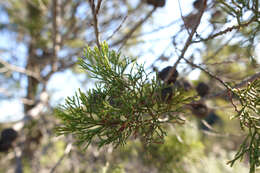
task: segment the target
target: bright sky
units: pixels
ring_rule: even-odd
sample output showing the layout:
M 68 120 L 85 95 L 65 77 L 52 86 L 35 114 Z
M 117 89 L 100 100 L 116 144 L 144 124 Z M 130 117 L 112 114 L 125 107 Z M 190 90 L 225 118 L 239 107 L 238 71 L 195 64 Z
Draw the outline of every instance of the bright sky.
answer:
M 67 71 L 63 73 L 58 73 L 53 76 L 50 81 L 48 87 L 48 91 L 54 91 L 52 96 L 51 104 L 56 105 L 62 103 L 66 97 L 74 95 L 78 88 L 87 89 L 93 87 L 93 84 L 83 85 L 82 86 L 81 82 L 84 78 L 83 74 L 76 77 L 71 72 Z M 179 28 L 178 27 L 183 21 L 179 21 L 178 25 L 174 25 L 155 34 L 148 35 L 142 38 L 148 41 L 143 44 L 143 48 L 139 50 L 133 50 L 137 51 L 137 55 L 142 50 L 151 50 L 144 55 L 139 58 L 139 63 L 145 63 L 145 67 L 149 67 L 154 60 L 164 51 L 171 42 L 171 38 L 170 36 L 175 34 Z M 154 14 L 153 27 L 149 24 L 145 25 L 145 31 L 150 31 L 154 29 L 158 28 L 158 26 L 164 26 L 176 20 L 180 19 L 180 13 L 178 4 L 178 0 L 168 0 L 165 7 L 157 10 L 158 11 Z M 23 116 L 23 109 L 21 104 L 19 100 L 0 100 L 0 107 L 1 111 L 0 114 L 0 122 L 9 121 L 13 121 L 21 119 Z M 181 1 L 183 15 L 189 13 L 192 8 L 192 4 L 193 0 L 188 0 L 186 1 Z M 0 41 L 0 48 L 5 47 L 7 42 L 10 43 L 10 41 L 5 33 L 0 33 L 1 40 Z M 162 67 L 173 64 L 176 59 L 177 55 L 173 55 L 168 63 L 162 63 Z M 194 70 L 189 77 L 191 79 L 196 79 L 200 73 L 199 70 Z M 18 50 L 19 55 L 24 55 L 25 49 L 21 46 L 15 49 Z M 194 49 L 190 48 L 187 52 L 188 55 L 192 54 Z M 5 16 L 0 16 L 0 20 L 6 20 Z M 256 50 L 260 52 L 260 43 Z M 199 63 L 201 59 L 196 59 L 195 62 Z M 5 59 L 8 58 L 8 54 L 6 57 L 0 57 Z M 208 16 L 203 16 L 206 18 Z M 167 50 L 165 53 L 167 54 Z M 154 40 L 151 42 L 149 41 Z

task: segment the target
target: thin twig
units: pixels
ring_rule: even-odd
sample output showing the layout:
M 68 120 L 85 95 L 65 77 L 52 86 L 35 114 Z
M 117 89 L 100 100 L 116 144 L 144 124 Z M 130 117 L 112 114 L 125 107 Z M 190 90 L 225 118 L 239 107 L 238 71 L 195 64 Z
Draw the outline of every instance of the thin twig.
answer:
M 202 16 L 206 8 L 207 0 L 204 0 L 203 8 L 200 10 L 196 20 L 197 20 L 196 24 L 195 25 L 192 29 L 191 33 L 189 35 L 188 39 L 187 39 L 183 48 L 181 52 L 181 54 L 175 63 L 173 67 L 168 74 L 165 80 L 166 81 L 168 81 L 174 72 L 182 58 L 184 58 L 184 56 L 188 48 L 191 44 L 192 43 L 192 39 L 201 21 Z
M 220 47 L 215 51 L 213 52 L 211 56 L 206 57 L 205 61 L 203 62 L 208 62 L 209 60 L 213 58 L 223 50 L 230 42 L 234 37 L 236 33 L 235 33 L 231 36 L 233 37 L 231 37 Z
M 181 17 L 184 23 L 184 26 L 189 35 L 190 35 L 190 31 L 189 30 L 186 26 L 188 25 L 185 24 L 185 20 L 183 16 L 181 7 L 180 0 L 178 0 L 178 4 L 180 12 Z
M 127 14 L 123 19 L 119 26 L 115 29 L 113 33 L 107 38 L 107 41 L 111 39 L 120 29 L 125 21 L 126 21 L 127 17 Z
M 257 79 L 260 79 L 260 72 L 259 72 L 255 74 L 246 78 L 239 83 L 232 87 L 233 88 L 239 88 L 244 86 L 249 82 L 251 82 Z M 216 97 L 221 96 L 225 94 L 230 90 L 226 89 L 222 91 L 219 91 L 221 92 L 211 94 L 205 97 L 205 99 L 210 99 Z
M 175 20 L 170 23 L 159 27 L 155 29 L 148 32 L 142 33 L 135 35 L 134 35 L 130 38 L 134 38 L 141 37 L 147 35 L 152 34 L 156 32 L 160 31 L 166 28 L 168 28 L 177 23 L 181 20 L 179 19 L 177 20 Z
M 239 111 L 237 107 L 234 103 L 232 98 L 232 94 L 229 90 L 228 95 L 228 96 L 232 105 L 237 113 L 239 113 Z
M 229 87 L 225 82 L 215 75 L 213 74 L 209 71 L 196 64 L 195 64 L 187 59 L 183 57 L 183 58 L 185 61 L 186 62 L 192 66 L 197 68 L 209 75 L 210 77 L 216 79 L 218 81 L 228 89 Z
M 98 5 L 96 8 L 95 5 L 94 0 L 89 0 L 89 1 L 91 8 L 93 19 L 94 28 L 96 39 L 96 43 L 99 49 L 100 49 L 99 34 L 98 23 L 98 19 L 97 17 L 99 9 L 101 5 L 102 0 L 100 0 L 98 1 Z
M 245 23 L 240 24 L 240 25 L 229 27 L 224 30 L 219 32 L 212 35 L 207 38 L 194 41 L 191 42 L 194 43 L 198 43 L 204 41 L 204 42 L 210 40 L 214 38 L 222 35 L 232 31 L 236 29 L 238 30 L 242 27 L 246 27 L 247 26 L 256 20 L 254 16 L 252 19 Z
M 50 173 L 54 173 L 56 169 L 61 163 L 65 157 L 65 156 L 69 154 L 72 148 L 72 143 L 68 143 L 64 152 L 64 154 L 60 157 L 58 161 L 51 170 Z
M 222 80 L 218 77 L 207 70 L 203 68 L 199 65 L 195 64 L 184 58 L 183 58 L 186 62 L 194 67 L 195 67 L 201 70 L 207 74 L 211 77 L 215 79 L 225 86 L 226 88 L 226 89 L 217 93 L 209 95 L 201 99 L 203 100 L 210 99 L 216 97 L 221 96 L 229 92 L 229 91 L 232 92 L 232 88 L 239 88 L 244 86 L 249 82 L 251 82 L 255 80 L 260 78 L 260 72 L 257 73 L 253 75 L 248 77 L 240 82 L 241 83 L 234 85 L 236 86 L 231 87 L 228 85 Z
M 146 16 L 146 17 L 142 19 L 137 23 L 136 23 L 135 27 L 134 25 L 126 35 L 125 33 L 125 36 L 119 40 L 111 44 L 111 47 L 115 46 L 121 43 L 122 42 L 124 43 L 121 45 L 124 45 L 127 41 L 138 28 L 151 16 L 156 9 L 156 7 L 154 7 Z

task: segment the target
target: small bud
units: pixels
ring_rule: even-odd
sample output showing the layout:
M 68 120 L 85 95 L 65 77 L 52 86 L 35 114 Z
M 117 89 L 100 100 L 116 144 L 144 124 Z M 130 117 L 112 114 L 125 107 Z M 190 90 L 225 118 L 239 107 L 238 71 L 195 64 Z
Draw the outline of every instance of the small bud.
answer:
M 200 82 L 196 88 L 197 93 L 202 97 L 206 96 L 209 92 L 209 86 L 203 82 Z

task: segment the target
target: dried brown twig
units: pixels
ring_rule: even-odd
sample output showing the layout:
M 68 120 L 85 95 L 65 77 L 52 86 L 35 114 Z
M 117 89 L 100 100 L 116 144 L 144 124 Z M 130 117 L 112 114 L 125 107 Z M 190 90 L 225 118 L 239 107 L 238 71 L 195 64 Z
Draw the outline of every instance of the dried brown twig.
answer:
M 239 88 L 244 86 L 249 82 L 251 82 L 255 80 L 260 78 L 260 72 L 259 72 L 255 74 L 246 78 L 239 83 L 233 86 L 232 88 Z M 210 99 L 212 98 L 221 96 L 227 94 L 229 90 L 228 89 L 224 89 L 226 90 L 220 91 L 221 92 L 211 94 L 205 97 L 205 99 Z
M 100 48 L 99 35 L 98 21 L 98 17 L 97 17 L 102 1 L 103 0 L 98 0 L 97 5 L 97 6 L 95 5 L 94 0 L 89 0 L 89 1 L 91 8 L 93 18 L 93 22 L 94 28 L 96 39 L 96 43 L 98 47 L 99 48 Z
M 126 21 L 127 17 L 127 14 L 122 20 L 122 22 L 120 24 L 114 31 L 107 39 L 107 41 L 111 39 L 120 29 L 125 21 Z
M 216 79 L 218 81 L 228 89 L 229 87 L 226 83 L 217 76 L 213 74 L 209 71 L 203 68 L 199 65 L 195 64 L 187 59 L 183 57 L 183 58 L 185 61 L 186 62 L 192 66 L 197 68 L 209 75 L 210 77 Z
M 171 22 L 170 23 L 159 27 L 155 29 L 148 32 L 142 33 L 135 35 L 134 35 L 130 38 L 134 38 L 141 37 L 147 35 L 152 34 L 156 32 L 158 32 L 165 29 L 170 27 L 179 22 L 180 22 L 180 19 L 176 20 L 175 20 Z
M 216 97 L 221 96 L 228 93 L 228 92 L 232 92 L 232 88 L 239 88 L 244 86 L 249 82 L 251 82 L 259 78 L 260 78 L 260 72 L 257 73 L 253 75 L 246 78 L 239 83 L 232 87 L 231 87 L 228 85 L 222 80 L 217 76 L 213 74 L 209 71 L 203 68 L 199 65 L 195 64 L 192 62 L 191 62 L 185 58 L 183 58 L 186 62 L 192 66 L 197 68 L 209 75 L 211 77 L 215 79 L 225 86 L 226 88 L 225 90 L 219 91 L 221 92 L 211 94 L 201 99 L 203 100 L 210 99 Z
M 192 39 L 199 25 L 203 14 L 206 8 L 207 2 L 207 0 L 204 0 L 203 3 L 203 9 L 202 7 L 198 14 L 197 19 L 194 19 L 197 21 L 193 28 L 192 29 L 190 34 L 189 35 L 188 39 L 187 39 L 183 48 L 181 52 L 181 54 L 175 63 L 173 67 L 166 78 L 165 81 L 168 81 L 173 74 L 175 70 L 177 67 L 177 66 L 181 60 L 182 59 L 183 59 L 186 52 L 189 47 L 192 43 Z
M 111 44 L 112 48 L 114 46 L 116 46 L 121 43 L 122 43 L 123 46 L 127 41 L 138 28 L 151 16 L 156 9 L 156 7 L 155 7 L 145 16 L 146 17 L 142 19 L 132 27 L 128 33 L 124 35 L 124 37 L 115 42 Z

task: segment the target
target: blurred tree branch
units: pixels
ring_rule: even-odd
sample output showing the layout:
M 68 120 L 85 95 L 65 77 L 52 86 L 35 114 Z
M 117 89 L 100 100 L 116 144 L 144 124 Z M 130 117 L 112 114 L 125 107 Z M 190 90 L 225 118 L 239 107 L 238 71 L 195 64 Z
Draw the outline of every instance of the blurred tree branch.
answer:
M 61 35 L 59 29 L 59 28 L 61 25 L 61 4 L 60 0 L 53 0 L 52 3 L 52 15 L 53 21 L 52 19 L 53 33 L 53 52 L 52 67 L 52 71 L 56 71 L 57 69 L 57 53 L 58 53 L 60 49 Z
M 89 0 L 90 5 L 92 13 L 93 19 L 93 23 L 96 39 L 96 43 L 98 47 L 99 48 L 100 48 L 99 35 L 98 20 L 98 14 L 101 4 L 102 0 L 98 0 L 97 5 L 96 7 L 94 1 L 95 0 Z
M 255 22 L 259 21 L 257 20 L 259 19 L 255 16 L 251 18 L 248 22 L 242 23 L 238 25 L 226 28 L 225 30 L 221 31 L 209 36 L 210 37 L 199 39 L 201 40 L 195 40 L 191 42 L 194 43 L 198 43 L 210 40 L 215 38 L 216 37 L 221 36 L 225 34 L 234 30 L 238 30 L 244 27 L 246 27 L 252 23 Z
M 43 80 L 40 75 L 40 74 L 37 73 L 23 68 L 18 66 L 13 65 L 7 62 L 2 59 L 0 59 L 0 63 L 5 66 L 1 68 L 6 68 L 8 70 L 15 71 L 13 72 L 18 72 L 24 74 L 28 76 L 30 76 L 39 81 L 42 82 Z
M 36 123 L 37 128 L 46 130 L 44 136 L 46 141 L 53 137 L 50 129 L 54 128 L 57 124 L 56 119 L 51 116 L 53 110 L 49 98 L 52 92 L 47 90 L 51 77 L 58 72 L 70 69 L 77 64 L 77 57 L 82 57 L 82 50 L 87 44 L 91 47 L 97 44 L 100 48 L 100 40 L 110 39 L 110 47 L 117 47 L 130 57 L 133 53 L 124 47 L 130 39 L 137 39 L 142 42 L 147 37 L 140 37 L 150 34 L 155 34 L 165 28 L 171 26 L 175 35 L 168 36 L 169 45 L 175 44 L 175 53 L 168 45 L 159 58 L 164 64 L 157 64 L 162 67 L 172 56 L 177 57 L 172 69 L 177 70 L 182 77 L 186 77 L 188 73 L 178 66 L 184 65 L 191 73 L 194 68 L 202 70 L 199 80 L 193 81 L 193 86 L 202 81 L 213 87 L 212 91 L 217 90 L 214 85 L 217 79 L 224 87 L 227 82 L 237 81 L 231 89 L 243 87 L 248 83 L 260 78 L 259 74 L 252 58 L 250 62 L 253 49 L 257 42 L 259 18 L 258 2 L 254 0 L 252 4 L 245 4 L 241 1 L 218 1 L 196 0 L 193 4 L 193 11 L 184 17 L 181 13 L 181 18 L 173 21 L 166 25 L 156 26 L 158 18 L 155 6 L 150 11 L 146 11 L 147 1 L 140 0 L 135 2 L 126 0 L 122 1 L 82 0 L 44 0 L 40 1 L 14 0 L 0 2 L 0 10 L 7 14 L 9 22 L 5 23 L 0 22 L 0 30 L 9 33 L 14 33 L 15 37 L 10 37 L 9 40 L 14 39 L 17 44 L 11 49 L 5 52 L 9 54 L 20 52 L 16 50 L 20 42 L 25 48 L 25 56 L 13 56 L 5 61 L 0 59 L 0 64 L 3 74 L 1 78 L 4 86 L 0 88 L 7 88 L 9 92 L 15 91 L 10 88 L 9 79 L 16 79 L 25 97 L 22 101 L 26 117 L 19 122 L 14 124 L 13 128 L 19 131 L 21 136 L 20 147 L 21 153 L 17 161 L 17 171 L 28 165 L 23 165 L 25 159 L 30 154 L 28 163 L 36 173 L 38 168 L 33 169 L 32 160 L 40 160 L 32 154 L 38 151 L 32 148 L 30 153 L 25 148 L 30 145 L 30 125 Z M 119 118 L 108 122 L 106 119 L 97 124 L 112 130 L 120 139 L 120 133 L 126 133 L 127 129 L 139 128 L 141 122 L 145 123 L 147 128 L 140 128 L 142 133 L 146 134 L 148 139 L 156 126 L 156 113 L 152 111 L 146 114 L 139 120 L 132 120 L 130 124 Z M 136 94 L 132 101 L 132 95 L 122 94 L 116 100 L 124 98 L 125 112 L 133 102 L 134 108 L 127 110 L 128 113 L 135 110 L 134 115 L 137 113 L 136 108 L 149 103 L 154 104 L 153 100 L 160 96 L 159 92 L 153 96 L 149 95 L 138 104 L 134 105 L 143 94 L 150 90 L 147 85 L 143 85 L 145 89 Z M 169 115 L 165 113 L 158 119 L 158 123 L 170 123 L 183 120 L 172 118 L 177 116 L 177 112 L 170 112 Z M 199 101 L 205 102 L 209 100 L 214 103 L 217 96 L 227 94 L 230 89 L 226 89 L 216 93 L 212 92 Z M 155 28 L 148 32 L 144 30 L 139 30 L 152 15 L 156 19 L 153 23 Z M 54 170 L 58 167 L 64 169 L 61 165 L 65 164 L 65 153 L 70 154 L 66 152 L 59 158 L 57 163 L 46 166 Z M 237 31 L 224 45 L 222 40 L 218 40 L 219 36 L 228 36 L 230 31 Z M 254 16 L 246 21 L 241 19 L 247 11 L 253 12 Z M 115 105 L 110 105 L 115 98 L 111 98 L 102 111 L 106 111 Z M 78 169 L 86 170 L 86 166 L 75 162 Z M 161 36 L 152 44 L 157 48 L 160 43 Z M 199 31 L 203 22 L 208 23 L 203 32 Z M 149 53 L 153 56 L 158 49 L 149 48 Z M 108 91 L 117 95 L 121 88 L 116 91 L 112 91 L 115 87 Z M 203 8 L 194 6 L 195 2 L 203 4 Z M 240 62 L 243 66 L 241 71 L 234 71 L 240 67 Z M 135 138 L 140 131 L 132 131 Z M 171 87 L 175 89 L 182 86 L 175 84 Z M 125 81 L 125 75 L 120 82 L 124 83 L 133 80 Z M 179 32 L 175 32 L 175 27 L 179 24 Z M 89 167 L 100 166 L 96 162 Z M 181 114 L 190 114 L 189 109 Z M 120 109 L 116 107 L 110 114 Z M 16 60 L 20 66 L 14 66 Z M 165 90 L 170 92 L 171 88 L 164 88 Z M 146 119 L 151 113 L 152 119 Z M 43 151 L 40 155 L 49 155 Z M 111 79 L 118 79 L 118 74 Z M 226 24 L 233 27 L 224 28 Z M 182 19 L 184 24 L 177 23 Z M 24 75 L 18 75 L 12 72 L 17 72 Z M 200 59 L 202 63 L 194 63 Z M 136 46 L 140 48 L 139 44 L 133 45 L 129 46 Z M 235 21 L 239 24 L 233 26 Z M 172 38 L 178 38 L 173 42 Z M 247 51 L 243 50 L 247 45 Z M 197 92 L 192 89 L 191 93 Z M 203 19 L 206 12 L 207 17 Z M 129 88 L 128 82 L 125 86 Z M 169 73 L 168 78 L 173 74 Z M 212 28 L 210 35 L 208 32 Z M 216 54 L 221 55 L 216 58 Z M 6 75 L 6 71 L 11 72 Z M 196 97 L 191 97 L 196 101 Z M 44 125 L 39 123 L 44 121 Z M 147 127 L 151 124 L 155 126 Z M 142 51 L 145 52 L 146 46 Z M 169 97 L 171 94 L 165 95 Z M 72 170 L 69 172 L 77 172 Z

